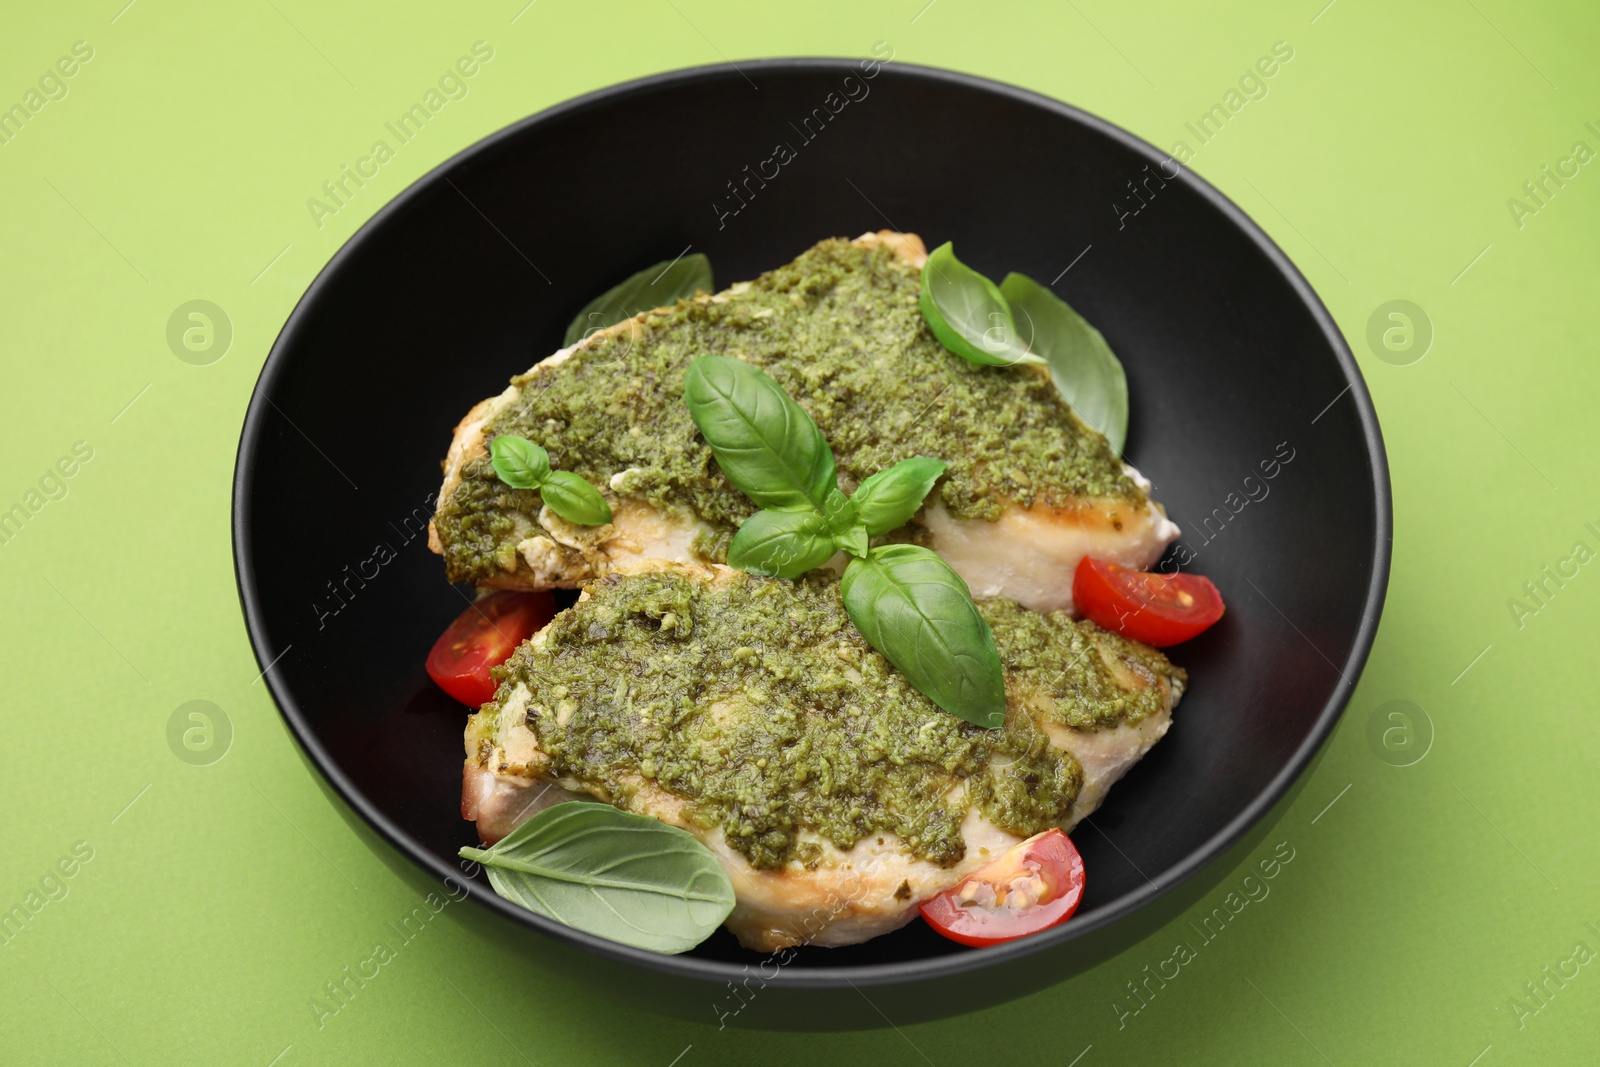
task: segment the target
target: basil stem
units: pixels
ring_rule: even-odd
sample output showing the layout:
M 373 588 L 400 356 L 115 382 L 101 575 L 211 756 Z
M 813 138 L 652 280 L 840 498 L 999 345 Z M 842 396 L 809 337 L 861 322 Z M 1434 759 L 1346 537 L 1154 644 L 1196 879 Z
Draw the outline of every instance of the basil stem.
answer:
M 733 910 L 736 898 L 730 880 L 714 854 L 688 832 L 646 816 L 627 813 L 604 803 L 563 802 L 539 812 L 490 849 L 460 848 L 459 856 L 484 864 L 496 893 L 534 912 L 578 930 L 648 950 L 675 955 L 693 948 L 716 930 Z
M 1045 360 L 1027 349 L 1020 339 L 1009 303 L 998 287 L 985 276 L 963 264 L 955 257 L 951 243 L 947 242 L 929 254 L 922 271 L 919 306 L 930 329 L 945 348 L 972 363 L 993 366 L 1008 366 L 1021 363 L 1040 364 Z
M 678 299 L 692 297 L 698 291 L 712 292 L 714 287 L 711 265 L 706 255 L 696 253 L 674 260 L 657 263 L 638 272 L 593 300 L 580 311 L 567 328 L 562 347 L 570 346 L 589 334 L 616 324 L 641 312 L 674 304 Z
M 1084 421 L 1107 438 L 1113 449 L 1120 455 L 1125 445 L 1129 411 L 1128 388 L 1124 369 L 1101 333 L 1065 302 L 1046 287 L 1021 274 L 1010 273 L 1004 279 L 999 289 L 1011 304 L 1020 335 L 1030 349 L 1045 358 L 1059 393 Z
M 866 558 L 851 559 L 840 586 L 847 613 L 863 636 L 921 692 L 945 710 L 977 726 L 993 729 L 1004 726 L 1005 692 L 1002 666 L 990 627 L 978 611 L 964 580 L 935 553 L 919 546 L 898 544 L 875 547 Z

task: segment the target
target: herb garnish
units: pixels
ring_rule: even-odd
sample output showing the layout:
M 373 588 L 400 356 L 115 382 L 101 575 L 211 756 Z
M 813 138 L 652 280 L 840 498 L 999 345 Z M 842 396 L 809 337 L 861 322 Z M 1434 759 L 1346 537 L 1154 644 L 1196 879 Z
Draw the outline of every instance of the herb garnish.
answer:
M 595 487 L 577 474 L 551 469 L 548 453 L 545 449 L 518 435 L 496 435 L 490 443 L 491 464 L 500 480 L 512 488 L 537 490 L 547 506 L 561 518 L 579 525 L 595 526 L 611 522 L 613 517 L 611 508 Z
M 840 587 L 846 611 L 862 635 L 921 692 L 945 710 L 975 725 L 996 729 L 1004 724 L 1005 696 L 1001 664 L 989 626 L 977 610 L 965 581 L 935 553 L 915 545 L 893 544 L 870 548 L 868 538 L 892 531 L 914 515 L 946 465 L 927 456 L 904 460 L 867 479 L 850 498 L 838 488 L 834 455 L 811 417 L 774 381 L 758 368 L 733 358 L 706 355 L 692 362 L 686 375 L 685 402 L 726 477 L 762 509 L 743 523 L 729 547 L 728 564 L 754 573 L 793 578 L 827 562 L 839 550 L 850 556 Z
M 461 848 L 459 856 L 484 864 L 496 893 L 532 911 L 577 929 L 636 947 L 669 954 L 685 952 L 707 938 L 730 914 L 736 902 L 732 884 L 716 856 L 688 832 L 647 816 L 628 813 L 604 803 L 566 802 L 541 810 L 490 849 Z
M 925 319 L 938 340 L 950 351 L 975 364 L 995 366 L 1006 366 L 1022 363 L 1039 364 L 1045 361 L 1021 343 L 1010 306 L 999 288 L 985 276 L 962 263 L 955 257 L 952 244 L 947 242 L 929 254 L 922 270 L 919 305 Z
M 923 269 L 919 305 L 930 329 L 947 350 L 977 365 L 1003 366 L 1021 363 L 1048 364 L 1058 392 L 1086 423 L 1105 436 L 1119 455 L 1125 443 L 1128 417 L 1128 389 L 1123 368 L 1100 332 L 1045 286 L 1022 274 L 1009 273 L 1000 286 L 957 260 L 948 241 L 930 253 Z
M 678 299 L 692 297 L 698 291 L 713 292 L 713 275 L 709 260 L 704 254 L 697 253 L 654 264 L 633 275 L 593 300 L 580 311 L 567 328 L 562 347 L 570 346 L 589 334 L 616 324 L 643 311 L 673 305 Z
M 1021 339 L 1046 360 L 1059 393 L 1086 423 L 1101 433 L 1120 456 L 1124 448 L 1128 419 L 1128 387 L 1123 367 L 1099 331 L 1049 289 L 1025 275 L 1010 273 L 1003 280 L 999 289 L 1011 305 Z

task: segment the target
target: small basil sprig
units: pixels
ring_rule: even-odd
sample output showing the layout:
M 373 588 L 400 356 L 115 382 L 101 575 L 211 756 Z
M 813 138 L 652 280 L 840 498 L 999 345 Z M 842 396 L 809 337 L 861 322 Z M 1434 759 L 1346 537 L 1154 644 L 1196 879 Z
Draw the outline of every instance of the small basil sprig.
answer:
M 827 562 L 839 550 L 850 556 L 840 588 L 846 611 L 861 634 L 924 695 L 946 711 L 984 728 L 998 728 L 1004 723 L 1005 697 L 1001 662 L 988 624 L 978 612 L 966 583 L 935 552 L 907 544 L 870 548 L 868 539 L 900 527 L 914 515 L 947 465 L 926 456 L 904 460 L 866 479 L 849 498 L 838 488 L 835 459 L 818 427 L 781 387 L 761 370 L 737 359 L 709 355 L 693 361 L 686 375 L 685 398 L 691 414 L 727 478 L 761 508 L 741 525 L 728 550 L 728 565 L 759 574 L 793 579 Z
M 1023 274 L 1011 273 L 1004 278 L 999 289 L 1011 305 L 1020 335 L 1029 348 L 1045 358 L 1059 393 L 1086 423 L 1104 435 L 1115 451 L 1121 455 L 1125 443 L 1129 411 L 1129 395 L 1124 369 L 1101 333 L 1051 290 Z
M 575 524 L 593 526 L 611 522 L 613 517 L 610 507 L 595 487 L 575 473 L 551 469 L 548 453 L 545 449 L 519 436 L 502 434 L 494 436 L 490 445 L 491 465 L 502 482 L 514 488 L 538 490 L 545 504 L 560 517 Z
M 678 299 L 692 297 L 698 291 L 713 292 L 713 275 L 709 260 L 704 254 L 696 253 L 670 261 L 663 261 L 636 273 L 593 300 L 580 311 L 567 327 L 563 347 L 570 346 L 590 333 L 614 325 L 643 311 L 674 304 Z
M 1050 290 L 1027 276 L 1011 272 L 997 288 L 988 278 L 958 262 L 948 241 L 931 252 L 923 269 L 919 305 L 932 332 L 945 348 L 970 362 L 983 365 L 1048 364 L 1054 384 L 1065 401 L 1120 454 L 1125 444 L 1128 418 L 1128 389 L 1122 365 L 1099 331 Z
M 496 893 L 532 911 L 576 929 L 647 950 L 675 955 L 696 946 L 720 926 L 736 904 L 732 884 L 713 852 L 687 832 L 646 816 L 628 813 L 603 803 L 564 802 L 540 811 L 490 849 L 461 848 L 459 856 L 484 864 Z

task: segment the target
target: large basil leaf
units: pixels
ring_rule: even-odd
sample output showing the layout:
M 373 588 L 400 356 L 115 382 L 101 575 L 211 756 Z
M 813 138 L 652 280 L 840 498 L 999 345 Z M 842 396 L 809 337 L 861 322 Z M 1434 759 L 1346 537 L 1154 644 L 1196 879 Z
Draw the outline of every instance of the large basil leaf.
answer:
M 692 297 L 699 289 L 710 293 L 714 289 L 711 265 L 705 254 L 684 255 L 675 261 L 663 261 L 638 272 L 593 300 L 581 310 L 567 327 L 563 347 L 572 345 L 589 333 L 611 326 L 641 312 L 674 304 L 678 299 Z
M 870 536 L 879 536 L 905 524 L 917 513 L 937 479 L 945 472 L 946 464 L 941 460 L 925 457 L 912 457 L 867 478 L 850 498 L 856 506 L 859 518 Z
M 866 558 L 851 560 L 840 585 L 848 615 L 868 642 L 891 662 L 917 689 L 943 709 L 981 727 L 998 728 L 1004 725 L 1005 693 L 1002 666 L 989 625 L 979 613 L 964 580 L 935 553 L 919 546 L 896 544 L 874 548 Z
M 827 562 L 837 551 L 833 535 L 823 517 L 813 512 L 804 513 L 760 510 L 745 521 L 735 535 L 728 550 L 728 565 L 751 573 L 793 579 Z
M 490 849 L 461 848 L 460 856 L 484 864 L 496 893 L 530 910 L 571 927 L 629 945 L 663 953 L 681 953 L 696 946 L 720 926 L 736 903 L 731 881 L 712 852 L 686 831 L 600 803 L 566 802 L 542 810 Z
M 1125 444 L 1129 410 L 1128 386 L 1122 365 L 1099 331 L 1046 287 L 1021 274 L 1011 273 L 1004 278 L 1000 290 L 1010 303 L 1021 339 L 1034 351 L 1045 358 L 1058 391 L 1084 421 L 1105 436 L 1119 456 Z
M 556 514 L 569 521 L 581 525 L 595 526 L 611 522 L 613 517 L 610 506 L 594 486 L 577 474 L 557 470 L 549 473 L 539 487 L 542 499 Z
M 529 489 L 538 487 L 550 473 L 549 457 L 546 450 L 522 437 L 514 435 L 496 435 L 490 443 L 491 465 L 502 482 L 514 488 Z
M 965 266 L 955 257 L 951 243 L 945 242 L 928 256 L 922 271 L 919 304 L 923 315 L 934 334 L 944 347 L 972 363 L 995 366 L 1007 366 L 1022 363 L 1044 363 L 1043 359 L 1029 351 L 1019 338 L 1011 309 L 1000 289 L 984 275 Z
M 711 447 L 724 474 L 759 507 L 782 511 L 822 511 L 830 489 L 838 489 L 834 456 L 816 423 L 780 386 L 761 370 L 734 357 L 704 356 L 691 363 L 685 378 L 685 398 L 692 418 Z

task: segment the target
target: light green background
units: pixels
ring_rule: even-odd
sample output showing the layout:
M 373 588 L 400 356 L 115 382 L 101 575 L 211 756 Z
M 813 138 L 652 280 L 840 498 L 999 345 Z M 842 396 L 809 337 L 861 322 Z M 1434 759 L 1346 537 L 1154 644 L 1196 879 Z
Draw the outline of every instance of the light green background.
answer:
M 1600 564 L 1585 565 L 1519 627 L 1506 602 L 1582 539 L 1597 548 L 1595 323 L 1600 301 L 1600 165 L 1588 164 L 1518 226 L 1506 202 L 1580 140 L 1600 150 L 1600 19 L 1591 3 L 1522 5 L 1506 0 L 1166 3 L 818 2 L 765 7 L 700 0 L 591 4 L 552 0 L 342 8 L 294 0 L 9 5 L 0 20 L 0 105 L 17 100 L 79 39 L 95 55 L 0 153 L 1 510 L 19 501 L 80 440 L 94 456 L 0 551 L 5 696 L 1 910 L 19 903 L 78 841 L 95 855 L 0 953 L 0 1062 L 81 1064 L 626 1063 L 886 1063 L 1523 1064 L 1592 1061 L 1600 1050 L 1600 966 L 1588 964 L 1521 1015 L 1511 1001 L 1584 942 L 1599 949 L 1595 687 Z M 304 287 L 359 223 L 426 169 L 493 130 L 570 96 L 661 69 L 776 54 L 865 55 L 883 39 L 904 59 L 1008 80 L 1081 105 L 1167 148 L 1279 39 L 1295 56 L 1192 162 L 1274 235 L 1325 298 L 1367 374 L 1388 444 L 1396 500 L 1394 573 L 1376 650 L 1324 761 L 1276 833 L 1296 858 L 1173 982 L 1119 1028 L 1128 982 L 1170 954 L 1183 922 L 1109 963 L 1037 996 L 946 1022 L 823 1037 L 750 1034 L 619 1011 L 541 965 L 489 944 L 449 909 L 321 1028 L 307 1002 L 416 904 L 416 893 L 332 807 L 302 762 L 256 674 L 236 599 L 229 540 L 230 483 L 239 424 L 266 351 Z M 496 52 L 471 85 L 321 230 L 304 203 L 479 38 Z M 220 304 L 235 329 L 226 358 L 205 367 L 179 361 L 164 338 L 169 314 L 192 298 Z M 236 733 L 225 759 L 201 768 L 178 760 L 165 739 L 169 715 L 192 698 L 222 706 Z M 1426 358 L 1405 367 L 1379 361 L 1365 341 L 1373 309 L 1394 298 L 1420 304 L 1435 330 Z M 1436 735 L 1420 763 L 1393 767 L 1368 740 L 1368 719 L 1396 698 L 1422 707 Z

